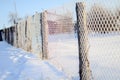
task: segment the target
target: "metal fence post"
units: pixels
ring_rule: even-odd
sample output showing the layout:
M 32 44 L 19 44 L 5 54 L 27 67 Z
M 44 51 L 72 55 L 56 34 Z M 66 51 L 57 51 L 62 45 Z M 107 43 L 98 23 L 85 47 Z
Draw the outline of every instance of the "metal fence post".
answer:
M 42 58 L 44 59 L 48 59 L 48 29 L 47 16 L 47 11 L 44 11 L 41 16 L 42 18 L 41 22 L 42 26 Z
M 76 7 L 77 21 L 77 26 L 78 30 L 77 28 L 78 32 L 77 30 L 78 34 L 78 38 L 79 52 L 79 72 L 80 80 L 90 80 L 90 72 L 88 58 L 87 59 L 88 55 L 88 35 L 87 37 L 88 31 L 87 33 L 86 19 L 85 4 L 82 2 L 78 2 L 80 3 L 76 3 Z

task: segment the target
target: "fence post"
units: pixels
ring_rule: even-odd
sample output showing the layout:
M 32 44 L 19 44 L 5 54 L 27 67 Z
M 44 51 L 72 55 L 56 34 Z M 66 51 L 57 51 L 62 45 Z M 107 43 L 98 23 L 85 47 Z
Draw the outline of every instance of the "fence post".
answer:
M 48 29 L 47 16 L 47 11 L 44 11 L 41 16 L 42 17 L 41 21 L 41 25 L 43 26 L 41 26 L 42 30 L 42 59 L 48 59 Z
M 77 30 L 78 34 L 78 38 L 79 52 L 79 72 L 80 80 L 90 80 L 90 71 L 88 59 L 88 38 L 87 34 L 88 34 L 87 30 L 86 19 L 85 4 L 82 2 L 78 2 L 80 3 L 76 3 L 76 7 L 77 21 L 77 26 L 78 30 L 77 28 L 78 32 Z
M 17 47 L 18 47 L 17 41 L 18 43 L 18 37 L 17 28 L 17 24 L 14 24 L 15 28 L 14 26 L 14 46 Z

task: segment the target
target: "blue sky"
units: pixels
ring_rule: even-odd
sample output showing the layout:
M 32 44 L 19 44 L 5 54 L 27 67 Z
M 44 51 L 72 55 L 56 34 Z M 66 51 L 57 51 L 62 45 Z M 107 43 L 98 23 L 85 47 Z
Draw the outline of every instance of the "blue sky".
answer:
M 44 10 L 59 9 L 58 7 L 66 6 L 65 7 L 65 8 L 68 7 L 68 5 L 70 9 L 71 10 L 75 9 L 75 2 L 82 1 L 88 1 L 87 5 L 90 5 L 90 3 L 98 2 L 100 5 L 100 3 L 107 6 L 111 9 L 112 8 L 116 5 L 119 5 L 118 7 L 120 7 L 120 1 L 120 0 L 113 0 L 115 1 L 111 0 L 0 0 L 0 30 L 4 25 L 4 23 L 6 27 L 9 27 L 11 24 L 7 21 L 9 21 L 9 17 L 8 16 L 11 11 L 12 13 L 15 12 L 14 2 L 16 2 L 16 6 L 18 15 L 20 18 L 24 18 L 26 16 L 30 16 L 34 14 L 36 13 L 34 12 L 42 12 Z M 70 7 L 69 5 L 71 5 L 72 4 L 74 6 Z M 113 7 L 112 5 L 113 2 Z M 111 8 L 109 7 L 112 6 Z M 103 4 L 104 3 L 106 4 Z
M 0 3 L 0 28 L 3 27 L 4 23 L 6 27 L 7 26 L 10 26 L 10 23 L 7 21 L 9 21 L 9 17 L 8 16 L 10 12 L 15 12 L 14 1 L 16 4 L 16 5 L 18 16 L 23 18 L 24 17 L 28 15 L 33 15 L 36 11 L 39 12 L 44 11 L 42 10 L 47 10 L 57 7 L 61 6 L 70 2 L 75 1 L 73 0 L 1 0 Z

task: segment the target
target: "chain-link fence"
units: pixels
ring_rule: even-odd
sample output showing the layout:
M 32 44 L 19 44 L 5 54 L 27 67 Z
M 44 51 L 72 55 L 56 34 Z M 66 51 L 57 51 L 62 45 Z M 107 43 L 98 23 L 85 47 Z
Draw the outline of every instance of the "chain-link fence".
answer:
M 80 64 L 79 68 L 80 68 L 79 72 L 80 74 L 81 80 L 91 80 L 89 79 L 96 80 L 119 80 L 120 78 L 120 62 L 119 64 L 120 58 L 120 48 L 119 50 L 120 44 L 119 46 L 120 42 L 120 1 L 118 0 L 96 0 L 91 1 L 91 0 L 86 1 L 79 3 L 76 4 L 77 20 L 78 30 L 79 36 L 78 34 L 79 46 L 79 58 Z
M 79 71 L 80 79 L 83 80 L 119 80 L 120 78 L 120 74 L 119 76 L 120 70 L 119 65 L 120 52 L 120 48 L 119 50 L 120 44 L 120 1 L 118 0 L 75 0 L 78 1 L 84 1 L 76 4 L 76 8 L 77 20 L 76 22 L 75 9 L 75 3 L 73 2 L 72 4 L 63 6 L 64 7 L 59 7 L 55 9 L 47 10 L 42 13 L 37 13 L 34 15 L 18 22 L 14 27 L 12 27 L 2 30 L 4 40 L 17 47 L 22 48 L 26 50 L 34 53 L 44 59 L 48 59 L 59 69 L 60 67 L 62 71 L 66 73 L 69 78 L 69 80 L 76 80 L 76 77 L 78 77 L 78 68 L 76 65 L 78 66 L 78 62 L 77 63 L 78 55 L 78 50 L 79 50 Z M 71 66 L 75 66 L 74 68 Z M 79 45 L 79 49 L 78 48 Z
M 63 71 L 65 72 L 68 77 L 69 75 L 69 80 L 73 79 L 71 78 L 79 77 L 78 72 L 78 65 L 77 67 L 78 61 L 77 63 L 78 59 L 78 48 L 77 37 L 77 33 L 74 32 L 76 32 L 75 23 L 73 16 L 73 14 L 72 10 L 66 9 L 68 8 L 72 8 L 70 7 L 74 8 L 74 6 L 64 5 L 66 6 L 59 7 L 55 9 L 47 10 L 47 15 L 48 31 L 48 46 L 49 54 L 49 58 L 54 65 L 58 68 L 62 68 L 62 72 Z M 74 68 L 72 70 L 72 67 L 76 67 Z

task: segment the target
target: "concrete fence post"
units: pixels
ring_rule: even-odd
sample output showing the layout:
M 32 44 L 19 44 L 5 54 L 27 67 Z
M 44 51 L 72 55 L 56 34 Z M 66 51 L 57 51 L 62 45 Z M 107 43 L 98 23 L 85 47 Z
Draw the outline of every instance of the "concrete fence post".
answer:
M 15 26 L 14 31 L 14 46 L 17 47 L 18 47 L 18 35 L 17 28 L 17 24 L 13 25 Z
M 90 80 L 90 71 L 88 59 L 88 38 L 87 34 L 88 34 L 87 30 L 86 19 L 85 4 L 82 2 L 78 2 L 80 3 L 76 3 L 76 7 L 77 21 L 77 26 L 78 30 L 77 28 L 78 32 L 77 30 L 78 34 L 78 38 L 79 52 L 79 72 L 80 80 Z
M 48 29 L 47 16 L 47 11 L 43 11 L 45 12 L 41 13 L 41 19 L 42 17 L 41 22 L 41 23 L 42 27 L 41 25 L 42 29 L 42 59 L 48 59 Z

